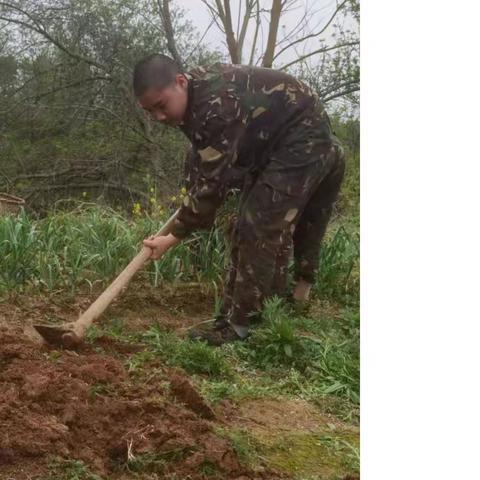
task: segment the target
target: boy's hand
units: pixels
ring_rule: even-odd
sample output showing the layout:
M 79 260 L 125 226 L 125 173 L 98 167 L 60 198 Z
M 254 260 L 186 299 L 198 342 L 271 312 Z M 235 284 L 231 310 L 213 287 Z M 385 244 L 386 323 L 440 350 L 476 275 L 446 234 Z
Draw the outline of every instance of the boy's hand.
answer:
M 171 234 L 164 236 L 152 236 L 144 240 L 143 243 L 145 247 L 151 248 L 152 252 L 150 259 L 155 260 L 159 259 L 168 249 L 178 244 L 180 240 Z

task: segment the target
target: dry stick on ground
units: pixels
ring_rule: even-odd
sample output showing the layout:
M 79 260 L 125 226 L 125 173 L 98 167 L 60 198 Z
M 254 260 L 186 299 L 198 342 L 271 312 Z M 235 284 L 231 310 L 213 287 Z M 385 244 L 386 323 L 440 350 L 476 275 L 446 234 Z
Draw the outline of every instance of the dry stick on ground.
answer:
M 217 319 L 213 318 L 212 319 L 208 319 L 203 321 L 198 322 L 190 326 L 186 327 L 182 327 L 177 330 L 181 331 L 187 331 L 197 327 L 200 325 L 210 323 L 216 322 L 214 321 Z

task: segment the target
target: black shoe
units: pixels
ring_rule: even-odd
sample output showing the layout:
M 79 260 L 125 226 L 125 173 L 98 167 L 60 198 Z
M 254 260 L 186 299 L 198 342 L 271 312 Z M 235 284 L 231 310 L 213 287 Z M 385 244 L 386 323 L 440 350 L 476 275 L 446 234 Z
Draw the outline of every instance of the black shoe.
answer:
M 229 324 L 226 318 L 222 316 L 218 316 L 214 321 L 213 326 L 213 330 L 220 330 L 224 328 Z
M 189 335 L 190 339 L 200 341 L 204 341 L 208 344 L 214 346 L 220 346 L 227 343 L 244 340 L 243 338 L 238 335 L 228 323 L 222 328 L 216 328 L 214 327 L 208 330 L 195 330 L 191 331 Z

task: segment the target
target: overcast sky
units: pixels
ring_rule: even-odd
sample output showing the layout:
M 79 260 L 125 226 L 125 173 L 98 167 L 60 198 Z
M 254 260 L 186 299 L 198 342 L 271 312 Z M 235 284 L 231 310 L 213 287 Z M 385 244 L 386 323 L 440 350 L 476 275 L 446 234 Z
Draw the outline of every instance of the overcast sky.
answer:
M 285 34 L 291 32 L 300 22 L 307 8 L 310 13 L 306 18 L 307 24 L 307 32 L 318 31 L 329 19 L 335 10 L 337 4 L 336 0 L 297 0 L 291 11 L 286 12 L 281 16 L 279 31 L 279 39 L 283 38 Z M 174 3 L 185 9 L 188 17 L 202 34 L 203 34 L 212 21 L 207 8 L 200 0 L 174 0 Z M 296 51 L 292 48 L 288 50 L 279 57 L 274 65 L 279 66 L 319 47 L 318 37 L 306 41 L 300 44 Z M 212 47 L 220 48 L 223 52 L 227 52 L 224 36 L 214 24 L 203 39 Z M 254 21 L 252 20 L 246 35 L 243 63 L 248 63 L 254 35 Z M 262 36 L 264 47 L 268 35 L 269 13 L 264 13 L 262 17 L 262 27 L 260 31 L 257 46 L 262 46 Z M 239 3 L 244 4 L 244 0 L 231 0 L 232 22 L 236 32 L 237 24 Z M 269 11 L 271 7 L 271 0 L 260 0 L 261 8 Z M 332 28 L 330 26 L 320 38 L 326 40 L 331 39 Z M 263 49 L 259 48 L 255 58 L 258 58 Z M 350 28 L 354 28 L 354 22 L 348 22 Z

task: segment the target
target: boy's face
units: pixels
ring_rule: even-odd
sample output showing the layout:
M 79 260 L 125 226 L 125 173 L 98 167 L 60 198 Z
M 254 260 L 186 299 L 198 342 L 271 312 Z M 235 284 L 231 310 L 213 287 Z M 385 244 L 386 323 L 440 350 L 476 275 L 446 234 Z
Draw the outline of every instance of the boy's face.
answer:
M 188 81 L 184 75 L 178 74 L 172 84 L 164 88 L 152 87 L 146 90 L 138 99 L 141 106 L 150 113 L 155 120 L 171 126 L 177 126 L 184 118 L 187 106 L 188 96 Z

